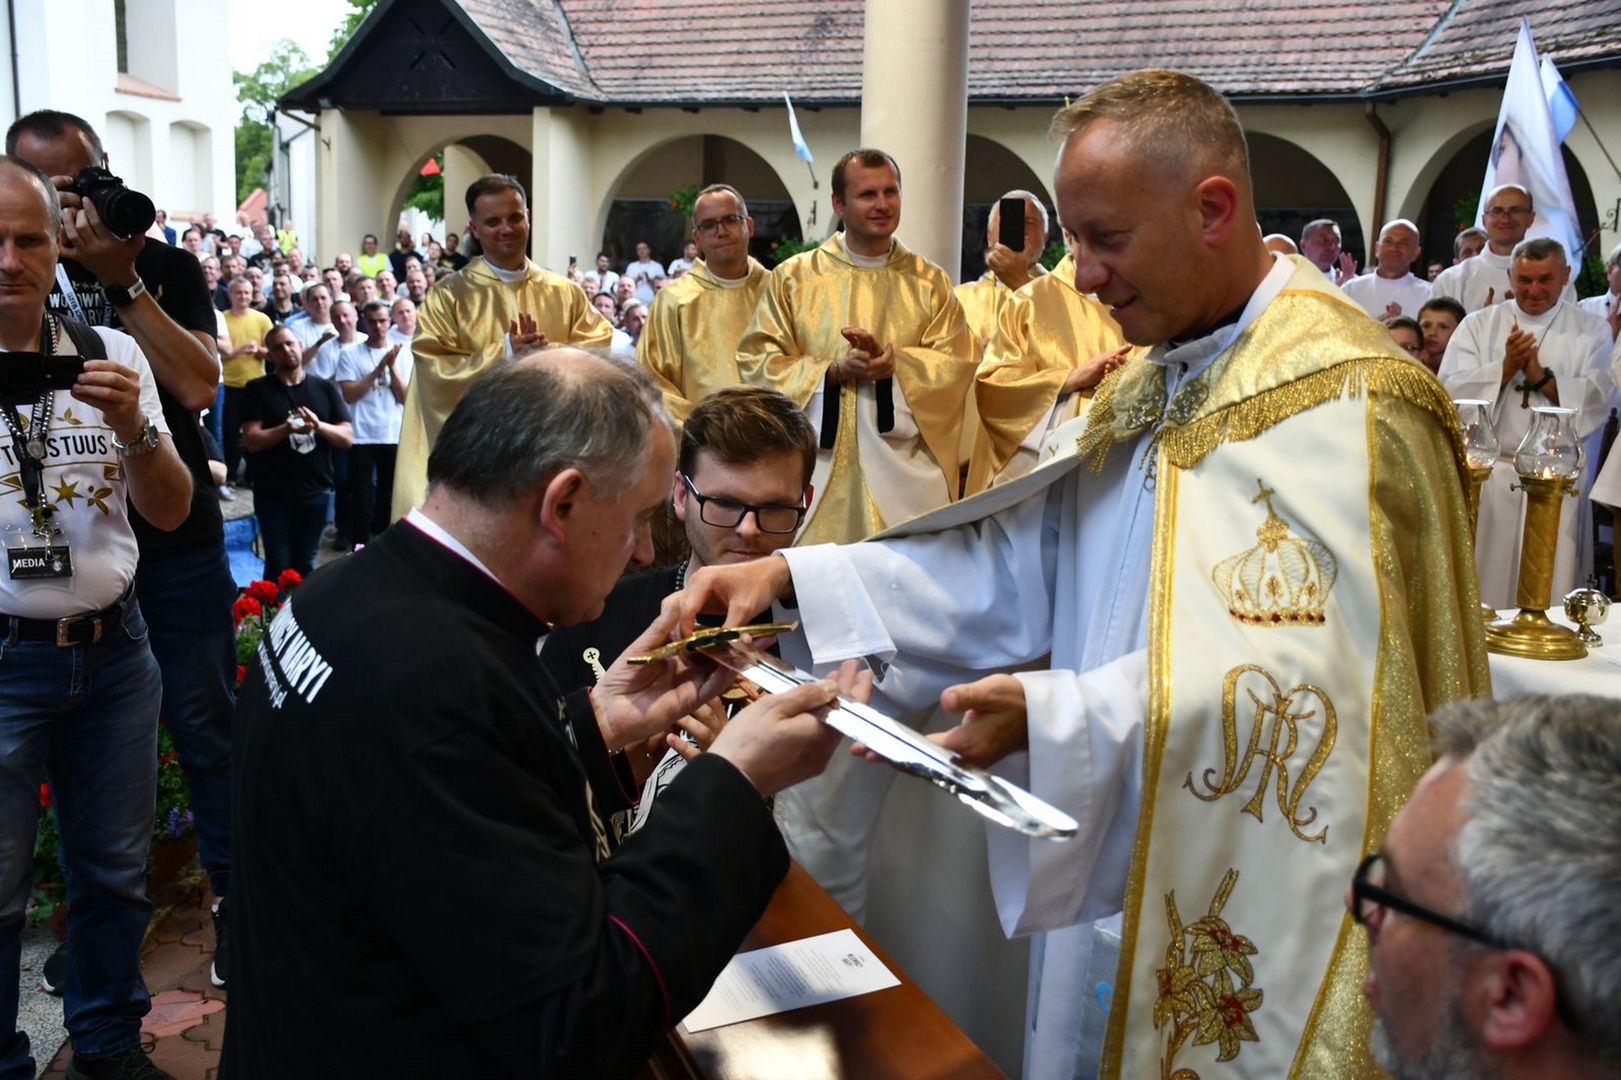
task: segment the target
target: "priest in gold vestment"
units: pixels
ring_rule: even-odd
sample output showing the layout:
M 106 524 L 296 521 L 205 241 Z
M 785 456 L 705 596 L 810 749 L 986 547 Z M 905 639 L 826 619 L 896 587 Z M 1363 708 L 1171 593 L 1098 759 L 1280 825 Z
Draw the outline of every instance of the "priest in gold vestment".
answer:
M 1015 478 L 1033 467 L 1045 436 L 1056 427 L 1084 412 L 1100 379 L 1134 352 L 1103 304 L 1076 289 L 1073 258 L 1067 254 L 1050 273 L 1020 288 L 1002 309 L 998 326 L 977 369 L 974 395 L 979 426 L 973 446 L 965 493 L 973 494 L 997 482 Z
M 1429 764 L 1428 711 L 1449 700 L 1490 694 L 1465 505 L 1463 460 L 1453 405 L 1433 378 L 1304 260 L 1266 253 L 1256 228 L 1245 141 L 1234 111 L 1211 87 L 1180 73 L 1149 69 L 1105 82 L 1060 114 L 1057 191 L 1081 286 L 1107 305 L 1128 341 L 1153 348 L 1109 377 L 1050 461 L 1025 476 L 863 544 L 792 548 L 779 559 L 695 574 L 682 605 L 685 619 L 708 607 L 739 623 L 775 597 L 795 596 L 804 634 L 782 639 L 783 654 L 807 665 L 859 654 L 883 662 L 874 704 L 900 715 L 939 695 L 965 722 L 936 738 L 969 762 L 989 764 L 1080 821 L 1078 836 L 1062 844 L 989 829 L 991 879 L 1006 930 L 1044 935 L 1033 951 L 1026 1077 L 1371 1078 L 1365 944 L 1342 903 L 1353 874 Z M 965 677 L 1017 667 L 1046 654 L 1053 670 Z
M 582 290 L 567 279 L 528 261 L 529 214 L 523 189 L 513 178 L 491 174 L 474 182 L 466 192 L 471 231 L 483 248 L 483 256 L 472 259 L 460 271 L 440 280 L 420 304 L 417 330 L 411 346 L 416 365 L 405 405 L 397 458 L 392 513 L 397 518 L 421 503 L 425 493 L 427 460 L 442 425 L 473 379 L 495 363 L 552 343 L 606 348 L 611 342 L 612 326 L 593 308 Z
M 957 286 L 955 291 L 974 339 L 976 364 L 982 359 L 986 348 L 995 333 L 1002 307 L 1015 292 L 1046 273 L 1040 262 L 1048 237 L 1048 217 L 1046 209 L 1035 195 L 1022 189 L 1007 192 L 991 209 L 986 232 L 986 271 L 980 277 Z M 1025 203 L 1023 248 L 1016 250 L 1000 243 L 1001 203 L 1016 197 Z
M 713 390 L 741 383 L 736 362 L 737 346 L 752 319 L 770 273 L 747 253 L 755 226 L 741 194 L 728 185 L 716 184 L 701 190 L 693 206 L 693 238 L 702 257 L 689 271 L 656 294 L 636 347 L 637 362 L 648 370 L 662 391 L 667 411 L 677 424 L 683 423 L 695 405 Z
M 856 150 L 841 157 L 832 174 L 833 207 L 846 226 L 816 249 L 791 258 L 773 271 L 752 323 L 738 347 L 738 370 L 745 382 L 780 391 L 803 406 L 820 436 L 814 495 L 799 542 L 853 541 L 953 501 L 958 494 L 960 423 L 974 368 L 971 337 L 946 272 L 909 251 L 893 237 L 901 215 L 899 167 L 881 150 Z

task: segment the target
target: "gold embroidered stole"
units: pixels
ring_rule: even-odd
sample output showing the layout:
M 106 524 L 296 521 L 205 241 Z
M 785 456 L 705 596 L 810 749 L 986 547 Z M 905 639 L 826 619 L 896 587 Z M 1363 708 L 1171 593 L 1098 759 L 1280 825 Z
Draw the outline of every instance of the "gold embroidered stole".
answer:
M 1439 383 L 1393 347 L 1384 329 L 1301 271 L 1232 346 L 1166 405 L 1160 367 L 1133 363 L 1099 389 L 1082 450 L 1099 455 L 1159 424 L 1144 470 L 1157 483 L 1149 641 L 1150 712 L 1145 732 L 1142 799 L 1102 1076 L 1113 1077 L 1376 1076 L 1366 1046 L 1370 1017 L 1361 995 L 1366 943 L 1345 913 L 1342 898 L 1358 860 L 1380 841 L 1392 815 L 1428 764 L 1426 713 L 1445 700 L 1489 692 L 1480 625 L 1460 614 L 1475 598 L 1455 413 Z

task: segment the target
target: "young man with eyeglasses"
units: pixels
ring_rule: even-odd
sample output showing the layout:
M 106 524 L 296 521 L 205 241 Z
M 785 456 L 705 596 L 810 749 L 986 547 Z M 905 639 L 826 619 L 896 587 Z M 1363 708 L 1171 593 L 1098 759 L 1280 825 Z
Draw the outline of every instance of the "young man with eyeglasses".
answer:
M 1447 297 L 1458 301 L 1470 313 L 1512 297 L 1511 271 L 1513 249 L 1526 238 L 1536 216 L 1531 195 L 1526 189 L 1514 184 L 1503 184 L 1491 192 L 1481 213 L 1481 221 L 1486 231 L 1487 245 L 1476 257 L 1467 258 L 1444 271 L 1435 279 L 1430 292 L 1432 298 Z M 1573 287 L 1567 283 L 1560 298 L 1574 305 L 1578 299 Z
M 1377 1016 L 1370 1042 L 1374 1059 L 1397 1080 L 1461 1077 L 1613 1077 L 1621 1074 L 1621 914 L 1612 897 L 1621 874 L 1620 813 L 1614 793 L 1621 780 L 1621 703 L 1609 698 L 1570 696 L 1456 703 L 1433 716 L 1438 759 L 1392 823 L 1382 846 L 1361 864 L 1346 899 L 1354 919 L 1367 930 L 1370 972 L 1363 988 Z
M 696 404 L 712 390 L 741 382 L 735 358 L 737 345 L 751 321 L 770 273 L 748 254 L 755 227 L 741 193 L 726 184 L 715 184 L 703 189 L 695 202 L 693 240 L 702 256 L 687 272 L 655 295 L 636 345 L 637 361 L 664 391 L 666 409 L 677 423 L 683 422 Z
M 666 597 L 684 587 L 689 574 L 705 566 L 737 563 L 765 557 L 792 544 L 812 495 L 810 479 L 816 456 L 816 433 L 803 413 L 790 399 L 773 391 L 750 387 L 730 387 L 716 391 L 693 408 L 683 428 L 672 496 L 675 515 L 682 524 L 691 552 L 686 562 L 626 577 L 610 592 L 599 619 L 556 630 L 546 638 L 540 660 L 561 695 L 596 682 L 605 668 L 655 620 Z M 613 826 L 618 837 L 643 822 L 652 799 L 698 749 L 690 745 L 667 753 L 661 737 L 645 752 L 629 751 L 615 760 L 617 776 L 635 810 Z M 711 707 L 698 717 L 711 739 L 726 719 Z M 646 780 L 639 801 L 634 792 Z

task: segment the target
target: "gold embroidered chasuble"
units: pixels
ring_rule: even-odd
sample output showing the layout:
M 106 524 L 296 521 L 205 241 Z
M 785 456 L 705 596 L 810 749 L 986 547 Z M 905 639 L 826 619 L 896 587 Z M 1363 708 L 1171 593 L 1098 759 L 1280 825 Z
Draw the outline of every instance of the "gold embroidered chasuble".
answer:
M 1066 254 L 1052 272 L 1022 286 L 1002 308 L 997 326 L 976 372 L 974 392 L 980 424 L 971 454 L 966 493 L 973 494 L 992 484 L 1031 433 L 1050 418 L 1065 380 L 1078 364 L 1128 343 L 1105 305 L 1076 289 L 1073 259 Z M 1083 413 L 1090 403 L 1092 391 L 1080 391 L 1075 396 L 1075 416 Z
M 460 271 L 440 280 L 423 300 L 412 345 L 415 366 L 407 396 L 398 451 L 392 509 L 396 518 L 421 502 L 425 493 L 427 457 L 441 427 L 476 375 L 507 357 L 507 333 L 521 312 L 532 317 L 548 343 L 607 348 L 612 339 L 612 327 L 591 305 L 583 290 L 565 278 L 530 263 L 524 280 L 508 284 L 496 276 L 482 257 L 475 257 Z
M 636 347 L 637 362 L 650 373 L 663 392 L 666 407 L 675 422 L 683 423 L 696 404 L 714 390 L 740 383 L 736 360 L 737 346 L 752 319 L 771 272 L 750 257 L 744 285 L 729 288 L 720 283 L 702 260 L 656 295 Z
M 964 404 L 974 371 L 971 336 L 946 272 L 895 242 L 884 266 L 870 269 L 854 265 L 837 233 L 816 249 L 789 259 L 772 272 L 751 324 L 738 347 L 737 366 L 742 381 L 780 391 L 810 411 L 826 442 L 830 425 L 813 399 L 837 392 L 836 437 L 818 453 L 815 497 L 797 543 L 850 542 L 954 500 L 958 486 L 958 448 Z M 832 388 L 825 385 L 829 367 L 850 347 L 840 332 L 851 325 L 868 329 L 880 345 L 894 346 L 894 427 L 889 433 L 874 425 L 876 386 L 871 382 Z
M 1080 441 L 1081 456 L 1132 453 L 1146 431 L 1157 431 L 1140 466 L 1145 482 L 1156 485 L 1148 635 L 1149 711 L 1144 732 L 1141 802 L 1126 892 L 1121 950 L 1101 1076 L 1110 1077 L 1371 1077 L 1379 1075 L 1367 1051 L 1366 942 L 1341 901 L 1360 858 L 1379 844 L 1393 815 L 1430 762 L 1426 714 L 1448 700 L 1490 694 L 1464 497 L 1464 470 L 1453 405 L 1429 372 L 1394 348 L 1384 328 L 1344 300 L 1302 262 L 1279 295 L 1211 366 L 1165 402 L 1163 367 L 1129 363 L 1101 385 Z
M 954 292 L 963 309 L 965 317 L 974 340 L 976 362 L 982 359 L 987 346 L 995 335 L 1002 308 L 1015 293 L 992 271 L 988 270 L 980 277 L 956 286 Z M 1038 264 L 1031 268 L 1031 282 L 1027 282 L 1023 289 L 1048 272 Z

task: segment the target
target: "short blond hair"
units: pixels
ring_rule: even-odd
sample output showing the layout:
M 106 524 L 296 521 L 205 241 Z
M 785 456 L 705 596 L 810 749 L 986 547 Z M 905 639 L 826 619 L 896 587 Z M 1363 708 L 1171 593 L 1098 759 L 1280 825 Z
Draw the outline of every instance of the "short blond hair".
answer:
M 1216 169 L 1250 191 L 1248 150 L 1242 127 L 1230 103 L 1215 89 L 1195 77 L 1170 69 L 1151 68 L 1135 71 L 1104 82 L 1055 115 L 1049 131 L 1060 142 L 1102 120 L 1117 123 L 1132 148 L 1167 166 L 1185 165 L 1199 170 Z

